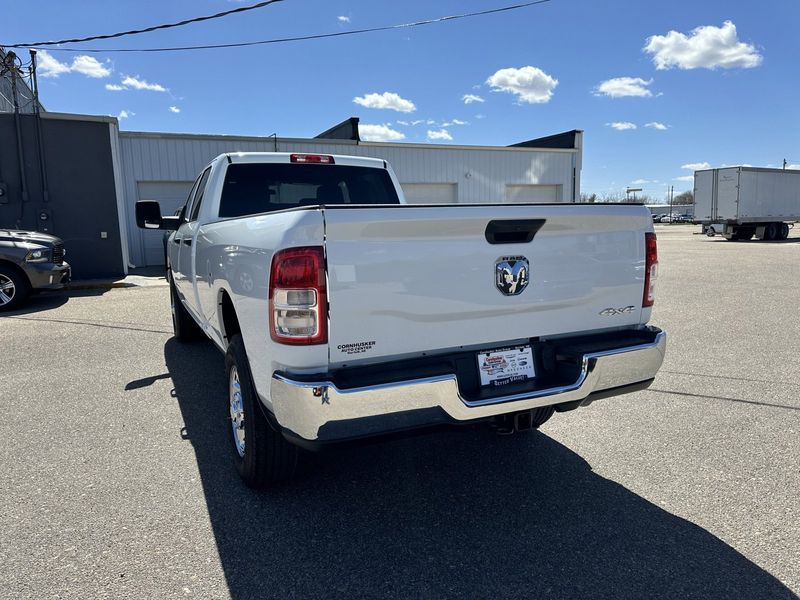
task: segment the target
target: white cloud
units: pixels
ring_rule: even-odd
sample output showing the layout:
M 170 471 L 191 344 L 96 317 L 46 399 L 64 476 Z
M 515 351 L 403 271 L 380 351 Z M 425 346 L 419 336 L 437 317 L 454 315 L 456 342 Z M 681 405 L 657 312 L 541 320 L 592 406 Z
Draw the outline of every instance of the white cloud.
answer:
M 417 120 L 415 120 L 411 121 L 410 125 L 415 126 L 421 124 L 425 122 L 425 120 L 421 119 Z
M 103 78 L 109 76 L 112 70 L 92 56 L 81 55 L 75 57 L 70 70 L 82 74 L 92 78 Z
M 456 125 L 454 126 L 461 126 L 470 124 L 466 121 L 461 120 L 457 119 L 453 119 L 450 121 L 448 121 L 441 123 L 441 127 L 445 128 Z
M 398 120 L 395 122 L 399 125 L 405 126 L 409 126 L 410 124 L 409 122 L 402 120 Z
M 428 119 L 427 121 L 426 119 L 426 124 L 429 125 L 434 125 L 437 123 L 432 119 Z
M 637 179 L 629 183 L 636 185 L 641 185 L 650 183 L 652 182 L 650 180 L 644 179 Z M 655 181 L 654 181 L 651 183 L 655 183 Z
M 453 139 L 452 135 L 445 129 L 438 130 L 427 130 L 427 139 L 430 141 L 444 140 L 445 141 L 452 141 Z
M 166 88 L 160 84 L 147 82 L 146 80 L 131 76 L 125 76 L 121 83 L 123 87 L 139 90 L 144 90 L 160 92 L 167 92 Z
M 464 104 L 481 103 L 486 102 L 481 96 L 473 94 L 465 94 L 462 98 Z
M 653 79 L 647 80 L 636 77 L 618 77 L 602 81 L 595 89 L 593 93 L 597 96 L 607 96 L 612 98 L 629 97 L 650 97 L 654 94 L 647 87 L 653 83 Z
M 645 124 L 645 127 L 652 128 L 658 130 L 665 130 L 669 128 L 669 125 L 663 124 L 664 123 L 653 121 L 655 122 L 650 122 Z
M 652 55 L 653 62 L 658 70 L 669 69 L 675 67 L 682 69 L 751 68 L 759 66 L 763 59 L 754 45 L 740 42 L 737 35 L 736 26 L 730 21 L 725 21 L 721 27 L 709 25 L 695 28 L 687 35 L 673 30 L 664 35 L 655 35 L 648 38 L 642 51 Z
M 486 115 L 482 114 L 476 114 L 475 117 L 477 119 L 482 119 L 486 118 Z
M 175 106 L 170 106 L 169 109 L 169 111 L 176 114 L 181 112 L 181 110 L 179 107 Z
M 121 91 L 127 89 L 124 86 L 115 84 L 105 84 L 105 89 L 109 91 Z
M 631 122 L 612 122 L 610 123 L 606 123 L 606 125 L 611 127 L 616 130 L 620 131 L 627 130 L 632 130 L 637 129 L 637 125 Z
M 686 182 L 695 180 L 693 175 L 686 175 L 688 176 L 683 176 L 675 177 L 674 180 L 678 181 L 682 181 Z
M 491 86 L 493 91 L 500 91 L 516 94 L 520 103 L 546 103 L 551 99 L 555 88 L 559 81 L 535 66 L 526 66 L 521 68 L 508 68 L 500 69 L 488 78 L 486 83 Z
M 712 166 L 707 162 L 698 162 L 696 163 L 688 163 L 681 166 L 681 169 L 692 170 L 692 171 L 708 169 Z
M 348 16 L 338 16 L 337 19 L 340 23 L 350 23 L 351 21 L 350 17 Z
M 62 74 L 70 72 L 70 66 L 57 60 L 57 59 L 47 52 L 43 50 L 37 52 L 37 71 L 39 76 L 46 77 L 57 77 Z
M 359 132 L 362 139 L 366 141 L 375 141 L 380 142 L 397 141 L 405 139 L 405 135 L 403 133 L 393 129 L 387 125 L 375 124 L 359 124 Z
M 126 119 L 136 115 L 136 113 L 126 110 L 121 110 L 117 117 L 120 120 Z
M 385 92 L 381 94 L 375 93 L 367 94 L 363 96 L 354 98 L 353 102 L 368 108 L 394 110 L 399 112 L 408 113 L 415 111 L 416 107 L 413 102 L 403 98 L 397 94 L 392 92 Z
M 800 164 L 787 164 L 786 169 L 796 170 L 800 170 Z
M 85 55 L 79 55 L 74 57 L 71 64 L 60 61 L 45 50 L 41 50 L 37 52 L 37 73 L 43 77 L 57 77 L 65 73 L 76 72 L 92 78 L 101 78 L 109 76 L 113 70 L 93 57 Z

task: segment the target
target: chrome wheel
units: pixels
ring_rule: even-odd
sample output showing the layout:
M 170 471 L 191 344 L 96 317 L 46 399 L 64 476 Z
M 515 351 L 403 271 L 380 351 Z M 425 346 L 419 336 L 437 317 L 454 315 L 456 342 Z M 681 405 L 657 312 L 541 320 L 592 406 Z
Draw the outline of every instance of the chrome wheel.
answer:
M 245 429 L 243 400 L 237 368 L 235 365 L 230 368 L 229 385 L 229 396 L 230 414 L 233 437 L 236 449 L 240 457 L 244 457 L 245 451 Z
M 0 307 L 8 304 L 13 300 L 16 293 L 16 287 L 13 281 L 7 276 L 1 273 L 0 274 Z

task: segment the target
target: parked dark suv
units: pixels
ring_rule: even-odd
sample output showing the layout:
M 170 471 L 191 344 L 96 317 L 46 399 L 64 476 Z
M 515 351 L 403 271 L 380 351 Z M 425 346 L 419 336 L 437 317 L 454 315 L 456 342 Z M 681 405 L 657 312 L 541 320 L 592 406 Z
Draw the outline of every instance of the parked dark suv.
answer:
M 18 308 L 33 291 L 61 289 L 70 280 L 71 270 L 69 264 L 64 261 L 65 250 L 62 241 L 57 237 L 43 233 L 0 229 L 0 311 Z

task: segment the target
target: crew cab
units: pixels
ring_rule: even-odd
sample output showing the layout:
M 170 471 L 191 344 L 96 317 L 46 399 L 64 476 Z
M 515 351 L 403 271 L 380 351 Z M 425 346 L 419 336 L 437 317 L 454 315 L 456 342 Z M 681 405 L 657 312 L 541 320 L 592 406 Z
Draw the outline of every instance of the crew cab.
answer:
M 38 232 L 0 229 L 0 311 L 14 310 L 22 305 L 31 293 L 47 290 L 55 290 L 63 288 L 70 280 L 71 272 L 70 265 L 64 261 L 65 250 L 62 240 L 54 236 Z
M 648 208 L 633 204 L 408 205 L 391 167 L 384 160 L 359 157 L 278 153 L 236 153 L 217 156 L 198 178 L 179 217 L 162 216 L 157 202 L 137 202 L 138 226 L 171 230 L 166 247 L 175 336 L 182 341 L 205 335 L 224 352 L 233 457 L 246 484 L 260 488 L 292 476 L 301 450 L 435 427 L 486 422 L 505 432 L 535 429 L 555 414 L 588 405 L 595 400 L 647 388 L 663 362 L 666 333 L 649 325 L 657 268 L 656 240 Z

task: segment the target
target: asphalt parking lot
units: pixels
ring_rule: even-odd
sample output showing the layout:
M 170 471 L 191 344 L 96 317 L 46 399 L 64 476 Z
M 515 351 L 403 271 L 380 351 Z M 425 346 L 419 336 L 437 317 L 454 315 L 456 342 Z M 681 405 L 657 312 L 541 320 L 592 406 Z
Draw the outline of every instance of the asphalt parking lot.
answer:
M 652 389 L 556 416 L 537 433 L 501 437 L 478 428 L 326 453 L 297 481 L 271 493 L 253 493 L 240 483 L 230 460 L 222 355 L 209 344 L 182 345 L 172 340 L 166 286 L 42 295 L 26 309 L 0 318 L 0 408 L 0 598 L 524 597 L 529 598 L 798 598 L 800 578 L 800 230 L 781 243 L 736 243 L 692 234 L 697 226 L 657 226 L 661 269 L 653 323 L 669 331 L 667 359 Z

